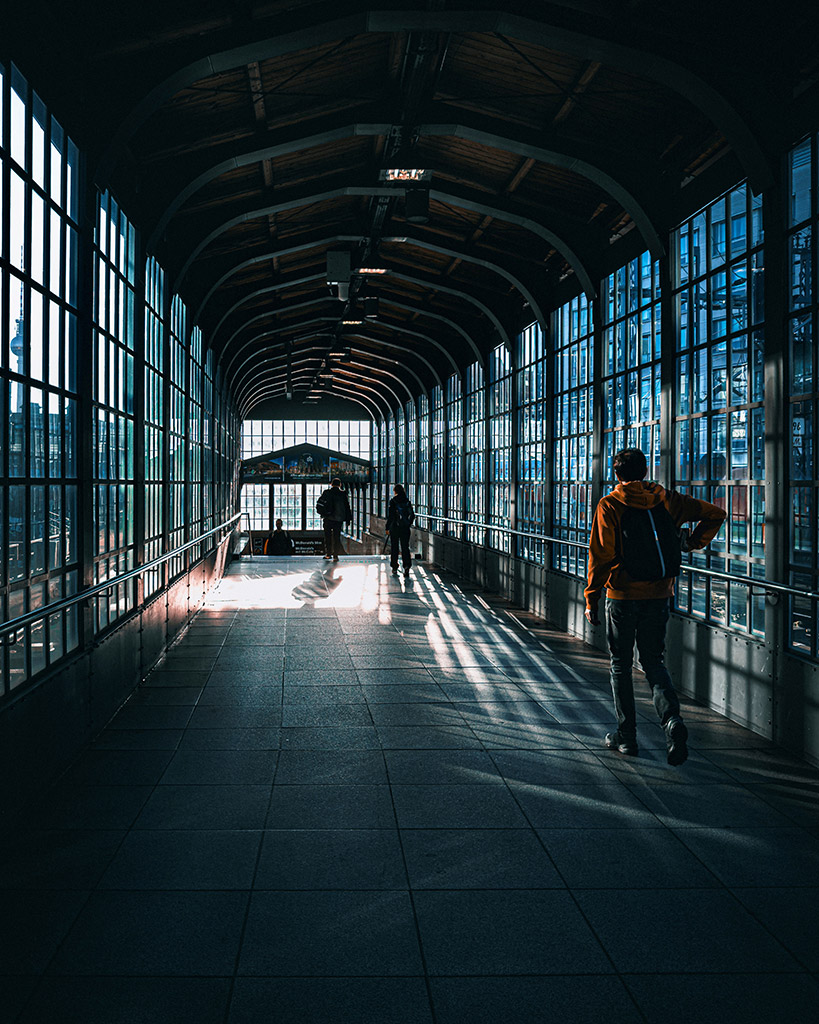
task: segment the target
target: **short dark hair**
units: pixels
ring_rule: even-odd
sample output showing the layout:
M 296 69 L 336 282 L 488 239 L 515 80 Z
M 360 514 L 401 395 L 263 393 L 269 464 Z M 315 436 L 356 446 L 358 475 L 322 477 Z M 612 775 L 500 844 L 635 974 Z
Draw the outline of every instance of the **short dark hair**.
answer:
M 647 471 L 647 463 L 645 455 L 640 448 L 627 448 L 619 451 L 614 456 L 613 465 L 614 471 L 619 480 L 625 482 L 638 481 L 645 478 Z
M 336 487 L 340 487 L 341 485 L 341 480 L 338 478 L 334 478 L 331 482 L 331 486 Z
M 402 484 L 397 483 L 392 487 L 398 498 L 406 498 L 406 493 L 405 489 Z

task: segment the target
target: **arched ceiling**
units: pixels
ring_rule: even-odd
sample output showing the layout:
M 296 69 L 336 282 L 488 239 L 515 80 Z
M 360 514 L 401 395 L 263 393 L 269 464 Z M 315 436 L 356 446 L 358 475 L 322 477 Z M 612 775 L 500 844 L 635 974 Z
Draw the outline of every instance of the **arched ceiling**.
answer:
M 392 408 L 508 341 L 527 320 L 544 318 L 566 294 L 592 291 L 620 253 L 662 255 L 663 240 L 698 181 L 724 188 L 745 175 L 757 191 L 773 184 L 798 113 L 817 94 L 816 6 L 788 0 L 772 5 L 665 0 L 569 0 L 460 3 L 455 0 L 399 0 L 393 4 L 176 0 L 48 6 L 36 1 L 21 8 L 5 47 L 88 155 L 89 182 L 113 191 L 219 355 L 220 366 L 243 413 L 276 397 L 345 396 L 374 413 Z M 328 253 L 348 253 L 352 271 L 347 288 L 328 281 Z M 422 182 L 384 180 L 389 168 L 425 170 Z M 364 297 L 378 300 L 375 316 L 361 316 Z M 387 271 L 379 275 L 356 272 L 369 266 Z

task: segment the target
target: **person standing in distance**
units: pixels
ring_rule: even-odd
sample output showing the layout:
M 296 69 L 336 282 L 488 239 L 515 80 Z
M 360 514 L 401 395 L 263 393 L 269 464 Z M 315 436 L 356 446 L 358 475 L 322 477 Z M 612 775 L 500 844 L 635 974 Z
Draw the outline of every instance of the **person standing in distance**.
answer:
M 641 665 L 651 687 L 654 705 L 665 733 L 668 764 L 676 766 L 686 761 L 688 732 L 680 714 L 680 703 L 664 661 L 665 639 L 675 576 L 680 572 L 680 528 L 684 522 L 697 522 L 686 543 L 686 551 L 704 548 L 717 534 L 727 512 L 715 505 L 643 481 L 648 469 L 645 454 L 638 448 L 623 449 L 614 456 L 613 467 L 619 484 L 600 500 L 595 511 L 589 546 L 585 617 L 591 625 L 599 625 L 598 602 L 605 587 L 607 638 L 610 654 L 610 677 L 618 729 L 605 737 L 605 746 L 628 755 L 637 755 L 636 713 L 632 677 L 633 651 L 636 642 Z
M 403 564 L 404 576 L 408 578 L 412 562 L 412 558 L 409 547 L 411 528 L 415 518 L 414 510 L 404 488 L 401 484 L 396 484 L 393 489 L 394 495 L 389 504 L 386 525 L 386 530 L 390 538 L 391 552 L 391 566 L 393 575 L 398 575 L 399 551 L 399 545 Z
M 265 541 L 263 554 L 267 555 L 280 556 L 289 556 L 293 554 L 294 544 L 288 533 L 283 528 L 283 520 L 279 517 L 275 522 L 275 531 L 272 532 Z
M 352 514 L 347 494 L 341 488 L 341 480 L 335 477 L 332 481 L 331 487 L 323 491 L 316 504 L 316 510 L 323 521 L 325 548 L 325 559 L 332 558 L 333 562 L 338 562 L 340 553 L 342 549 L 340 535 L 343 524 L 352 520 Z

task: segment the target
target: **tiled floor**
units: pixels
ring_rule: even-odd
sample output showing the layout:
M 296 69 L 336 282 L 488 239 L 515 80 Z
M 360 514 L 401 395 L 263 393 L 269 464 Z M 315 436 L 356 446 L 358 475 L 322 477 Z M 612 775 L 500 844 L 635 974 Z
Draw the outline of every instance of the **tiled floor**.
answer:
M 819 774 L 701 707 L 687 709 L 693 753 L 684 767 L 669 768 L 647 691 L 641 687 L 641 756 L 628 760 L 600 746 L 611 717 L 605 661 L 587 646 L 544 630 L 528 635 L 503 608 L 443 573 L 418 566 L 409 581 L 393 578 L 382 560 L 349 558 L 334 567 L 312 558 L 242 563 L 227 577 L 181 639 L 94 745 L 6 842 L 1 865 L 0 1018 L 21 1024 L 251 1024 L 360 1024 L 689 1021 L 699 1024 L 814 1019 L 819 997 Z

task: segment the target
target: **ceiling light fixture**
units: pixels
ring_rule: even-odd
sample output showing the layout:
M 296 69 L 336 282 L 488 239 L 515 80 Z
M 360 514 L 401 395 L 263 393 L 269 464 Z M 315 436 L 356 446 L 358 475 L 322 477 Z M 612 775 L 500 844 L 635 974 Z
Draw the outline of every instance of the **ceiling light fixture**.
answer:
M 387 168 L 384 173 L 386 181 L 418 182 L 426 180 L 431 174 L 431 170 L 420 168 Z

